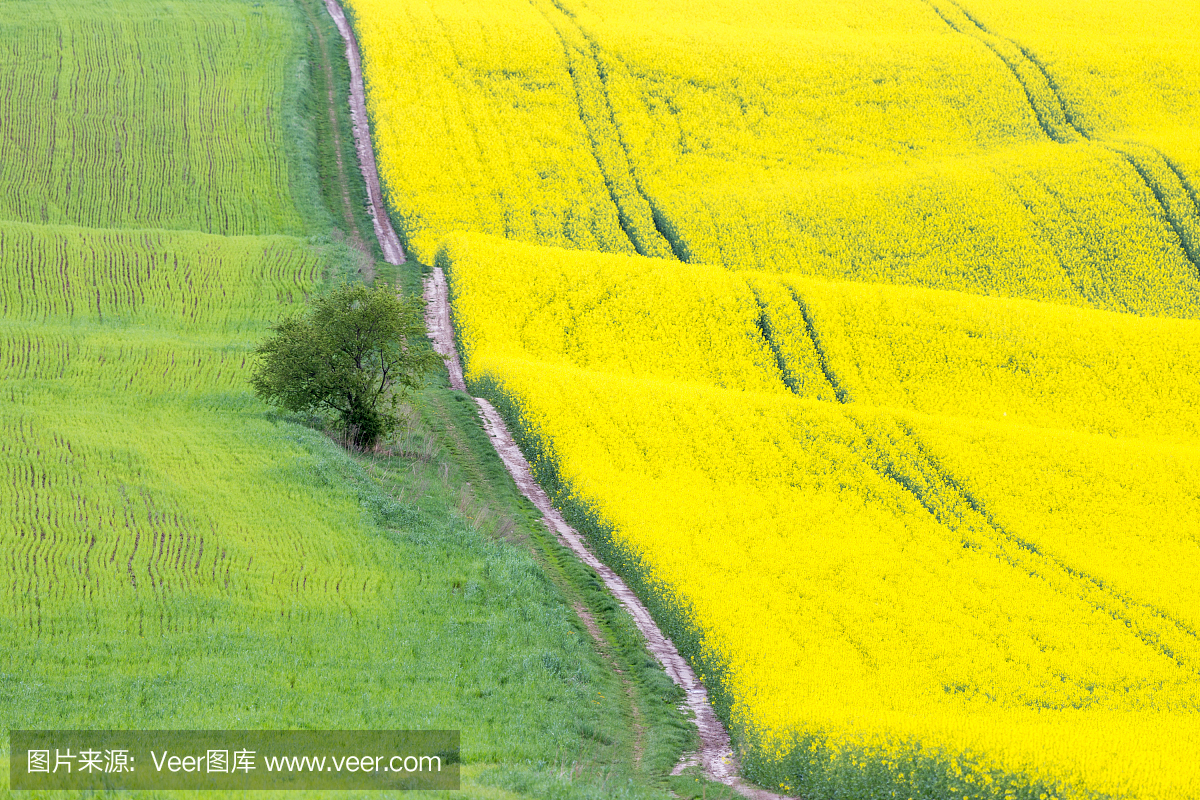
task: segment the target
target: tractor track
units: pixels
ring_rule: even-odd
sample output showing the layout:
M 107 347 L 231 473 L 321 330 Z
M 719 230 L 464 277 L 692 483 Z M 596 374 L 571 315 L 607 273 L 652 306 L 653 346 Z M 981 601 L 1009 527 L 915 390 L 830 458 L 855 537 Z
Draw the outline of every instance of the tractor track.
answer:
M 591 552 L 578 532 L 568 524 L 533 478 L 528 464 L 499 413 L 486 399 L 475 398 L 486 434 L 522 494 L 542 513 L 545 525 L 556 538 L 602 579 L 607 589 L 631 617 L 645 641 L 645 645 L 671 679 L 685 691 L 687 709 L 693 714 L 701 745 L 698 753 L 685 754 L 672 773 L 677 774 L 697 763 L 708 779 L 729 786 L 749 800 L 781 800 L 785 797 L 753 785 L 740 778 L 729 735 L 714 712 L 706 688 L 669 638 L 664 635 L 647 609 L 625 582 Z M 405 261 L 404 250 L 386 212 L 383 203 L 365 103 L 365 91 L 358 42 L 337 0 L 325 0 L 325 5 L 346 43 L 346 52 L 351 74 L 350 99 L 354 138 L 364 180 L 367 184 L 369 211 L 386 262 L 397 266 Z M 447 284 L 442 268 L 436 266 L 425 282 L 426 326 L 429 338 L 446 363 L 452 388 L 467 392 L 450 319 Z M 589 615 L 581 616 L 586 627 Z M 635 744 L 635 760 L 640 755 Z
M 1191 654 L 1200 634 L 1194 627 L 1159 606 L 1139 600 L 1090 573 L 1045 550 L 1002 525 L 982 502 L 943 466 L 909 423 L 899 420 L 892 422 L 894 440 L 874 429 L 857 412 L 845 415 L 866 444 L 864 462 L 884 481 L 893 484 L 917 501 L 940 525 L 963 536 L 963 547 L 987 547 L 1011 568 L 1039 579 L 1051 590 L 1063 596 L 1080 600 L 1124 625 L 1147 647 L 1170 659 L 1189 672 L 1200 673 L 1200 665 Z M 793 287 L 788 287 L 802 314 L 809 338 L 816 351 L 824 376 L 843 407 L 852 401 L 829 366 L 827 355 L 801 294 Z M 759 327 L 775 355 L 789 389 L 799 394 L 789 380 L 785 359 L 771 340 L 770 320 L 765 307 L 759 299 L 760 317 Z M 932 492 L 940 491 L 951 500 L 949 505 L 933 500 Z
M 1122 159 L 1150 193 L 1161 214 L 1175 236 L 1184 256 L 1191 264 L 1194 271 L 1200 276 L 1200 205 L 1192 188 L 1178 168 L 1162 152 L 1148 145 L 1104 140 L 1082 125 L 1046 66 L 1018 41 L 1004 37 L 987 28 L 957 0 L 922 0 L 954 32 L 977 40 L 1005 65 L 1024 92 L 1029 106 L 1043 132 L 1051 141 L 1066 145 L 1083 141 L 1101 147 Z
M 560 40 L 568 73 L 572 79 L 580 122 L 586 131 L 592 154 L 607 187 L 622 230 L 637 253 L 642 256 L 672 258 L 685 263 L 691 260 L 690 250 L 674 231 L 661 206 L 647 190 L 636 169 L 632 152 L 622 136 L 609 90 L 606 71 L 599 57 L 599 44 L 581 28 L 572 12 L 558 0 L 542 0 L 533 3 Z M 591 80 L 599 102 L 589 104 L 587 83 Z M 602 154 L 602 141 L 607 141 L 614 145 L 609 153 Z M 588 113 L 588 105 L 599 105 Z

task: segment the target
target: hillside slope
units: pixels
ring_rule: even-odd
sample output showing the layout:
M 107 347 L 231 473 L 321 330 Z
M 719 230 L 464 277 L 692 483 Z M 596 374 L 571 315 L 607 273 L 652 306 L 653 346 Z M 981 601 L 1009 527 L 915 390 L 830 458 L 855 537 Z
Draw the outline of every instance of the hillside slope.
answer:
M 1200 324 L 1026 301 L 875 284 L 838 283 L 544 248 L 467 235 L 449 238 L 438 259 L 449 272 L 468 383 L 507 411 L 537 472 L 572 516 L 636 586 L 722 695 L 723 712 L 738 732 L 752 776 L 808 795 L 827 796 L 848 790 L 947 792 L 961 766 L 978 795 L 1189 797 L 1200 783 L 1186 754 L 1200 739 L 1194 716 L 1200 697 L 1199 595 L 1200 465 Z

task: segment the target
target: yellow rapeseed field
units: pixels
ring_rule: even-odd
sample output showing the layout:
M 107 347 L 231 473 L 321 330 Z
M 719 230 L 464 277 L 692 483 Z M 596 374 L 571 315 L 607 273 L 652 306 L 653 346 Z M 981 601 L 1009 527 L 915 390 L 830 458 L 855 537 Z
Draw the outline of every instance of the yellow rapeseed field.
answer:
M 446 267 L 469 387 L 498 404 L 555 500 L 630 581 L 703 674 L 755 780 L 809 798 L 1200 798 L 1200 357 L 1200 75 L 1196 9 L 1186 4 L 911 0 L 769 2 L 765 0 L 347 0 L 361 36 L 381 168 L 401 231 L 417 260 Z
M 489 395 L 518 422 L 536 469 L 599 544 L 641 587 L 718 688 L 753 775 L 819 798 L 858 786 L 881 796 L 1079 796 L 1190 797 L 1200 786 L 1200 768 L 1186 755 L 1200 745 L 1200 543 L 1200 323 L 932 290 L 819 281 L 528 246 L 473 235 L 449 238 L 438 259 L 450 270 L 456 320 L 470 384 Z
M 1192 315 L 1199 292 L 1200 222 L 1196 209 L 1196 172 L 1184 184 L 1169 166 L 1200 145 L 1178 115 L 1162 123 L 1167 133 L 1130 140 L 1126 129 L 1092 129 L 1079 120 L 1074 104 L 1013 41 L 983 30 L 949 0 L 844 4 L 823 0 L 781 6 L 749 0 L 706 0 L 696 3 L 537 0 L 531 3 L 442 0 L 349 0 L 361 35 L 382 171 L 402 233 L 417 258 L 428 264 L 442 236 L 458 229 L 543 244 L 676 258 L 686 261 L 1012 296 L 1147 314 Z M 1195 82 L 1185 69 L 1122 101 L 1187 109 Z M 1144 42 L 1158 31 L 1188 31 L 1183 11 L 1147 27 Z M 1194 45 L 1169 35 L 1165 65 L 1188 59 Z M 1112 50 L 1128 82 L 1145 72 L 1129 52 Z
M 441 236 L 455 229 L 471 229 L 522 239 L 605 250 L 634 250 L 623 232 L 601 169 L 593 155 L 562 46 L 535 6 L 515 0 L 417 3 L 370 0 L 346 4 L 355 15 L 380 161 L 380 175 L 388 189 L 401 236 L 418 260 L 431 261 Z
M 1200 143 L 1195 122 L 1200 109 L 1200 42 L 1192 33 L 1200 24 L 1200 8 L 1194 4 L 1155 0 L 1135 3 L 1124 0 L 1099 5 L 1084 3 L 1054 3 L 1043 0 L 1015 3 L 998 0 L 973 0 L 968 6 L 976 22 L 997 35 L 1021 42 L 1028 54 L 1054 76 L 1072 120 L 1091 137 L 1116 143 L 1138 142 L 1156 147 L 1176 163 L 1194 190 L 1200 180 Z

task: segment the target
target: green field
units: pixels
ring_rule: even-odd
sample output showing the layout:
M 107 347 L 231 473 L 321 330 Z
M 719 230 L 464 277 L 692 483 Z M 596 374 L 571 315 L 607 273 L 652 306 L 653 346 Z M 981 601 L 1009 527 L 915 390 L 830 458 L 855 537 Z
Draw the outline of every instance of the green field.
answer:
M 548 536 L 491 451 L 465 396 L 447 390 L 444 375 L 410 399 L 407 426 L 389 452 L 350 456 L 312 420 L 279 415 L 255 399 L 247 384 L 252 350 L 270 324 L 331 283 L 375 268 L 345 109 L 346 68 L 338 35 L 319 2 L 22 1 L 0 24 L 0 504 L 0 732 L 22 728 L 461 728 L 465 797 L 662 797 L 661 779 L 691 739 L 672 686 L 641 649 L 631 623 L 584 570 Z M 572 608 L 590 609 L 605 645 L 594 642 Z M 387 276 L 411 288 L 421 272 L 410 264 Z

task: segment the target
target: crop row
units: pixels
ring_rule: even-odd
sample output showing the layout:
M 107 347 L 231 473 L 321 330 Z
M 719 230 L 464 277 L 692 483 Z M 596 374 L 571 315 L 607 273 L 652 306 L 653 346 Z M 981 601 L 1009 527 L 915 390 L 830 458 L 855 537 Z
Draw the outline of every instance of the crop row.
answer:
M 106 2 L 39 0 L 0 21 L 0 60 L 7 65 L 0 76 L 0 219 L 110 227 L 190 229 L 229 234 L 303 233 L 306 225 L 289 194 L 279 189 L 290 184 L 288 155 L 296 145 L 281 113 L 297 59 L 294 42 L 284 33 L 291 23 L 288 11 L 274 4 L 256 8 L 221 0 L 192 3 L 168 16 L 115 14 Z
M 8 632 L 54 639 L 78 633 L 127 632 L 125 615 L 136 607 L 159 614 L 179 601 L 194 607 L 171 622 L 160 617 L 145 623 L 163 634 L 204 623 L 193 608 L 205 598 L 234 601 L 288 616 L 309 606 L 355 604 L 352 593 L 380 588 L 381 576 L 372 571 L 372 548 L 345 534 L 358 517 L 356 501 L 329 489 L 312 490 L 304 471 L 311 458 L 274 433 L 275 424 L 257 415 L 244 416 L 257 407 L 247 387 L 248 345 L 221 338 L 111 324 L 89 327 L 38 323 L 7 326 L 0 336 L 0 377 L 5 389 L 0 415 L 0 532 L 4 554 L 0 592 L 0 611 L 18 626 Z M 82 616 L 69 610 L 87 602 L 93 611 Z M 311 537 L 312 530 L 325 530 L 330 536 Z
M 357 538 L 358 502 L 330 487 L 314 489 L 306 484 L 314 458 L 277 432 L 277 423 L 264 417 L 247 384 L 254 339 L 326 280 L 329 258 L 301 240 L 280 236 L 227 237 L 184 231 L 103 229 L 0 222 L 0 386 L 0 442 L 0 612 L 8 648 L 30 640 L 56 644 L 84 635 L 113 641 L 129 635 L 195 636 L 201 633 L 221 608 L 237 607 L 249 618 L 302 621 L 335 608 L 356 612 L 391 580 L 373 567 L 383 552 Z
M 108 230 L 0 222 L 0 313 L 8 320 L 45 320 L 53 318 L 174 327 L 234 332 L 256 324 L 278 312 L 281 304 L 303 301 L 326 267 L 319 255 L 300 240 L 286 237 L 225 237 L 187 232 Z
M 124 613 L 137 606 L 169 608 L 173 602 L 202 603 L 205 598 L 246 603 L 290 615 L 289 606 L 358 604 L 357 593 L 380 588 L 380 579 L 362 546 L 341 536 L 310 538 L 313 524 L 337 532 L 336 513 L 356 514 L 353 499 L 301 491 L 288 475 L 273 473 L 273 458 L 284 458 L 290 449 L 271 438 L 268 425 L 258 421 L 234 433 L 218 412 L 184 409 L 167 399 L 156 406 L 129 407 L 118 397 L 97 399 L 82 386 L 79 392 L 0 412 L 6 445 L 0 452 L 0 520 L 4 543 L 0 574 L 0 609 L 15 626 L 6 633 L 51 640 L 77 632 L 72 628 L 93 618 L 86 633 L 119 633 Z M 155 618 L 154 630 L 165 634 L 178 627 Z M 93 608 L 92 614 L 67 613 L 82 602 Z M 193 614 L 186 624 L 194 632 L 204 619 Z
M 22 396 L 27 403 L 38 397 L 61 395 L 65 386 L 72 391 L 88 390 L 99 396 L 124 396 L 130 404 L 145 399 L 161 400 L 164 394 L 173 394 L 180 403 L 203 403 L 215 400 L 213 392 L 244 391 L 250 355 L 246 347 L 210 340 L 182 339 L 177 335 L 139 335 L 101 330 L 84 332 L 66 327 L 44 326 L 33 332 L 0 325 L 0 365 L 9 397 Z M 244 405 L 245 399 L 240 397 L 235 405 Z

